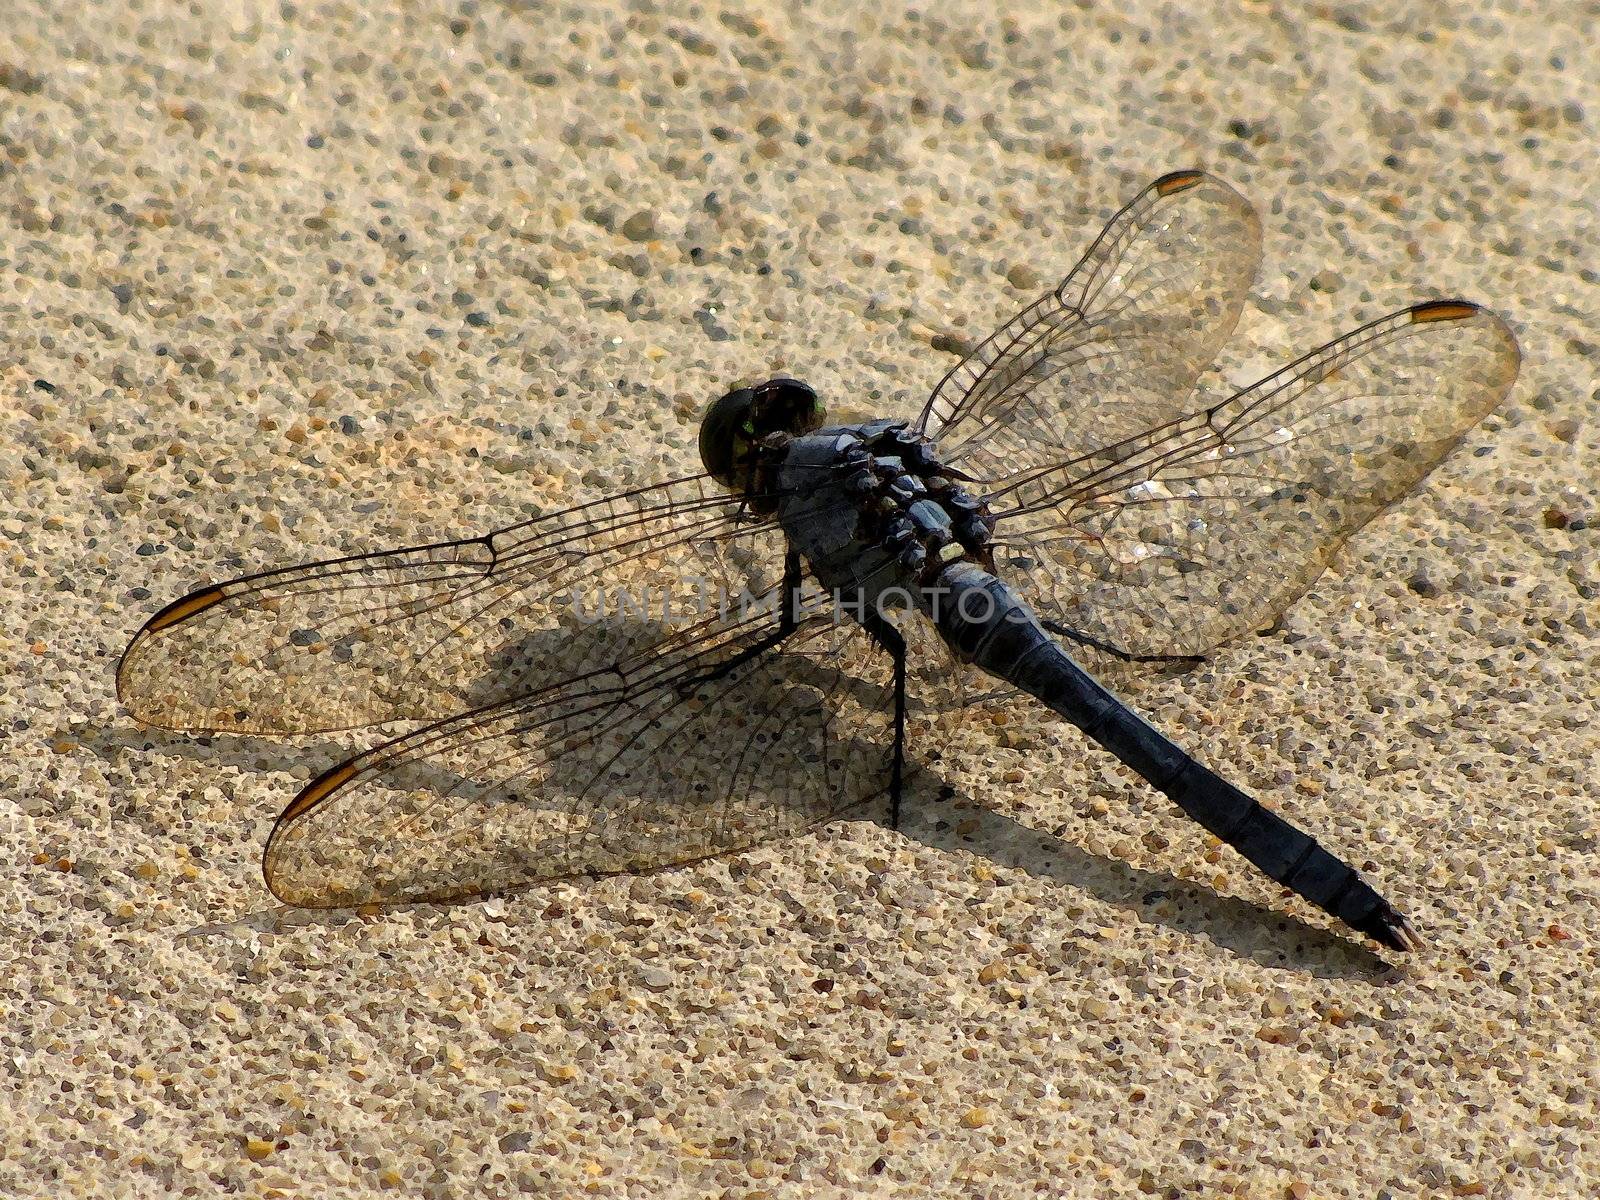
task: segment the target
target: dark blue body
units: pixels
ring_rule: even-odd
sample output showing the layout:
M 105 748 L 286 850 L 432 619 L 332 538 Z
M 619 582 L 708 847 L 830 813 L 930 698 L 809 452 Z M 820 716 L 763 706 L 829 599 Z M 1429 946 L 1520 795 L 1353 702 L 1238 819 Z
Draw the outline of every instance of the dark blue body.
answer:
M 960 658 L 1038 699 L 1135 770 L 1208 830 L 1231 844 L 1262 871 L 1355 928 L 1394 948 L 1411 948 L 1405 922 L 1357 872 L 1310 837 L 1204 766 L 1167 738 L 1086 672 L 1050 633 L 1016 591 L 993 573 L 987 538 L 993 524 L 984 506 L 942 472 L 931 446 L 887 420 L 827 428 L 792 439 L 779 471 L 779 522 L 819 582 L 837 596 L 847 612 L 916 605 Z

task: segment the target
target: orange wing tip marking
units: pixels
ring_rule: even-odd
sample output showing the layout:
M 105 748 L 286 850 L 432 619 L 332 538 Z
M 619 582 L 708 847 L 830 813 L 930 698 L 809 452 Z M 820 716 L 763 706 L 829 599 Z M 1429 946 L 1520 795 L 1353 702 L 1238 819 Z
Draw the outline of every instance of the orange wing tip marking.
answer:
M 1190 189 L 1204 180 L 1205 172 L 1197 170 L 1185 170 L 1170 173 L 1161 177 L 1152 185 L 1158 195 L 1169 196 Z
M 1424 323 L 1467 319 L 1478 314 L 1482 309 L 1477 305 L 1470 302 L 1455 300 L 1441 300 L 1416 305 L 1410 311 L 1412 323 Z
M 225 599 L 225 591 L 220 587 L 213 587 L 190 594 L 168 605 L 147 622 L 144 632 L 152 634 L 179 623 L 211 607 Z
M 280 826 L 300 817 L 356 775 L 359 768 L 350 762 L 328 772 L 311 783 L 295 798 L 279 817 Z

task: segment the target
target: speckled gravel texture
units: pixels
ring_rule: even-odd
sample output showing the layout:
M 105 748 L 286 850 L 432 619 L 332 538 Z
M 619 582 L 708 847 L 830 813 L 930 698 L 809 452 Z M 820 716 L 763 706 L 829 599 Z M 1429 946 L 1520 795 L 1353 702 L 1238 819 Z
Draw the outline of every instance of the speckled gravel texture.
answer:
M 1000 16 L 994 4 L 717 11 L 666 5 L 10 2 L 0 23 L 0 666 L 0 1144 L 3 1196 L 277 1195 L 1566 1197 L 1596 1195 L 1600 626 L 1600 210 L 1595 6 L 1230 5 L 1211 15 L 1146 0 Z M 956 795 L 914 788 L 900 833 L 863 819 L 752 853 L 646 877 L 575 882 L 478 904 L 366 914 L 275 909 L 255 865 L 271 819 L 298 786 L 361 739 L 198 739 L 139 730 L 117 708 L 112 669 L 130 633 L 160 605 L 199 583 L 295 560 L 471 533 L 693 465 L 696 414 L 730 382 L 788 370 L 860 408 L 909 415 L 970 339 L 1060 275 L 1119 202 L 1161 171 L 1211 167 L 1261 207 L 1266 264 L 1225 370 L 1236 381 L 1411 299 L 1460 293 L 1503 311 L 1523 342 L 1524 373 L 1507 401 L 1411 498 L 1363 532 L 1278 627 L 1141 699 L 1159 725 L 1372 872 L 1430 943 L 1396 970 L 1258 875 L 1040 709 L 976 715 L 943 746 L 938 768 Z

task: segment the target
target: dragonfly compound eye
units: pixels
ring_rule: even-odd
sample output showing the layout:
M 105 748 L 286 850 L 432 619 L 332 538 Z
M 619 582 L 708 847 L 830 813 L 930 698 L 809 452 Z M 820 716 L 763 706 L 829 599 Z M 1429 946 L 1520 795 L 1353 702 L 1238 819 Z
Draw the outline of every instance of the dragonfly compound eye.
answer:
M 724 486 L 737 487 L 740 463 L 747 457 L 753 433 L 749 425 L 755 392 L 751 389 L 744 388 L 729 392 L 710 405 L 702 419 L 698 442 L 700 456 L 707 471 Z
M 709 407 L 702 419 L 698 445 L 705 469 L 723 485 L 736 489 L 746 483 L 750 461 L 757 445 L 774 434 L 799 435 L 813 431 L 822 424 L 823 408 L 813 388 L 797 380 L 780 376 L 753 387 L 728 392 Z
M 776 432 L 799 435 L 811 432 L 823 423 L 823 407 L 814 389 L 801 381 L 787 377 L 775 377 L 753 388 L 752 420 L 758 436 Z

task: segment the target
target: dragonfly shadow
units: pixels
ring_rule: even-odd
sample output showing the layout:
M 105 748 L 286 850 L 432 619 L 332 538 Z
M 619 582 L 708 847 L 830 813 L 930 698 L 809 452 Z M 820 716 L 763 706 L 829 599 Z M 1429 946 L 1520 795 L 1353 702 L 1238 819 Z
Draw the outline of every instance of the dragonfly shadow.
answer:
M 1033 829 L 964 796 L 924 764 L 910 778 L 901 833 L 940 851 L 978 853 L 998 865 L 1088 892 L 1107 903 L 1136 912 L 1142 919 L 1208 940 L 1252 961 L 1275 960 L 1322 977 L 1371 977 L 1390 970 L 1386 962 L 1363 947 L 1269 907 L 1215 893 L 1191 882 L 1094 854 L 1058 837 Z M 302 735 L 289 740 L 228 734 L 190 735 L 130 726 L 106 728 L 86 725 L 73 733 L 81 746 L 111 762 L 134 752 L 169 754 L 211 766 L 287 773 L 304 780 L 379 739 L 358 735 Z M 891 695 L 881 683 L 837 675 L 811 661 L 797 657 L 773 698 L 789 688 L 813 698 L 845 687 L 865 709 L 883 710 Z M 270 907 L 191 932 L 200 935 L 236 925 L 277 928 L 305 924 L 340 925 L 357 916 L 352 909 L 316 910 Z M 571 659 L 571 631 L 554 630 L 528 635 L 506 650 L 508 665 L 525 664 L 532 670 L 555 655 Z M 442 767 L 419 763 L 410 782 L 448 795 L 467 781 Z M 613 631 L 619 649 L 661 639 L 663 629 L 642 620 Z M 781 839 L 827 813 L 774 813 L 772 839 Z M 875 754 L 887 765 L 887 748 L 875 742 L 846 738 L 847 755 L 864 760 Z M 865 817 L 882 807 L 870 799 L 850 812 L 840 805 L 835 815 Z M 959 825 L 939 816 L 951 804 L 962 810 Z M 512 895 L 538 891 L 536 886 L 506 889 Z M 908 747 L 915 762 L 917 746 Z
M 1101 901 L 1137 913 L 1142 920 L 1205 939 L 1252 962 L 1281 965 L 1322 978 L 1371 978 L 1393 971 L 1393 966 L 1361 945 L 1277 910 L 1240 898 L 1221 895 L 1191 881 L 1092 853 L 1059 837 L 1023 824 L 945 786 L 938 807 L 954 803 L 963 813 L 958 824 L 909 802 L 901 833 L 937 850 L 979 854 L 994 864 L 1092 894 Z

